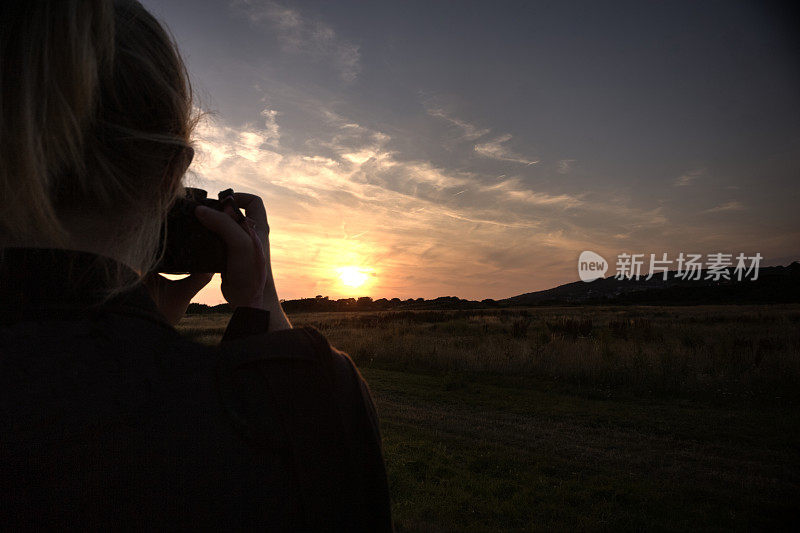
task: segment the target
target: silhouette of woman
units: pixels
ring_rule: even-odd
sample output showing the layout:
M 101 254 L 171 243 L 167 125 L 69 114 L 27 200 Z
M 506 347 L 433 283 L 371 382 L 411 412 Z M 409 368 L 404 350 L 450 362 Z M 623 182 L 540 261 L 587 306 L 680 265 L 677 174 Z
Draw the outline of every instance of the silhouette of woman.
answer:
M 224 240 L 228 252 L 221 291 L 234 311 L 220 346 L 207 347 L 182 338 L 173 327 L 211 274 L 195 274 L 177 282 L 149 274 L 161 256 L 160 238 L 167 211 L 182 192 L 182 178 L 192 158 L 191 137 L 196 118 L 184 64 L 164 27 L 135 0 L 39 0 L 0 3 L 0 270 L 0 474 L 2 495 L 0 525 L 25 528 L 256 528 L 274 530 L 391 530 L 389 499 L 375 411 L 366 385 L 351 360 L 312 328 L 293 329 L 279 303 L 270 265 L 266 209 L 258 196 L 239 193 L 234 197 L 248 217 L 241 224 L 229 213 L 198 207 L 196 217 Z

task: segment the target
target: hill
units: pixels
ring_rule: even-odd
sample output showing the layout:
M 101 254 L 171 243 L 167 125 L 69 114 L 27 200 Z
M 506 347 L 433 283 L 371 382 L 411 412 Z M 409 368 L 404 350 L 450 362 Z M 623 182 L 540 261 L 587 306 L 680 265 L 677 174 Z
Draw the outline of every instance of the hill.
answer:
M 800 263 L 794 262 L 788 266 L 767 267 L 760 269 L 758 279 L 738 281 L 734 279 L 715 281 L 704 279 L 705 273 L 697 280 L 685 280 L 677 276 L 675 271 L 669 271 L 665 281 L 660 275 L 651 279 L 617 279 L 612 276 L 588 282 L 579 281 L 566 284 L 550 289 L 523 294 L 497 301 L 501 305 L 526 306 L 531 305 L 613 303 L 618 304 L 632 303 L 641 304 L 696 304 L 719 303 L 767 303 L 800 302 Z

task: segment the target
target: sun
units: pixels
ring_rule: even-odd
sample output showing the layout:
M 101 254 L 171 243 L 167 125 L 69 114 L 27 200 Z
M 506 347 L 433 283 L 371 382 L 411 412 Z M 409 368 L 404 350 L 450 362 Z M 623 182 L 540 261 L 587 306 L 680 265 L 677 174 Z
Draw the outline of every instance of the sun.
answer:
M 339 278 L 343 285 L 352 288 L 358 288 L 363 286 L 367 281 L 369 277 L 368 273 L 365 270 L 358 267 L 350 266 L 338 268 Z

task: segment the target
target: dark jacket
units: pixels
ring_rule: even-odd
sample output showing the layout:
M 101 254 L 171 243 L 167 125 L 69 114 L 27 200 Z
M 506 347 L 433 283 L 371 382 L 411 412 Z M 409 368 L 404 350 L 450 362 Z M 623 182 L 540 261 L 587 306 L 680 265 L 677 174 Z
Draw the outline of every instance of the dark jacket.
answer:
M 167 528 L 384 531 L 391 529 L 388 492 L 375 411 L 366 385 L 348 355 L 334 349 L 316 329 L 306 328 L 267 333 L 267 312 L 241 308 L 234 313 L 220 347 L 209 347 L 188 341 L 166 323 L 142 285 L 103 303 L 103 270 L 110 260 L 85 253 L 47 250 L 6 249 L 0 259 L 0 526 L 140 529 L 146 527 Z

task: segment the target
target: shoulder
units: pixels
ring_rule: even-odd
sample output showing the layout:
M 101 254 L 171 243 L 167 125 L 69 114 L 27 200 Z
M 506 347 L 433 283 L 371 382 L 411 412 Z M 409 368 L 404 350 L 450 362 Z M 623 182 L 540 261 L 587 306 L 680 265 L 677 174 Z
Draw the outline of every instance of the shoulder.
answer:
M 354 375 L 358 375 L 352 360 L 345 354 L 333 348 L 325 337 L 315 328 L 306 326 L 301 328 L 290 329 L 252 335 L 221 343 L 218 349 L 225 365 L 230 367 L 251 364 L 267 364 L 292 362 L 298 364 L 308 364 L 319 368 L 331 377 L 340 373 Z
M 224 396 L 228 396 L 233 403 L 253 405 L 270 403 L 276 410 L 274 418 L 283 419 L 284 425 L 295 423 L 287 418 L 287 414 L 297 409 L 305 410 L 308 416 L 319 417 L 329 430 L 345 435 L 348 447 L 362 448 L 365 439 L 374 443 L 380 448 L 380 436 L 376 411 L 368 386 L 350 357 L 330 344 L 323 334 L 312 326 L 253 335 L 219 345 L 219 377 Z
M 327 339 L 315 328 L 305 327 L 249 336 L 221 344 L 219 349 L 221 396 L 229 413 L 245 437 L 262 447 L 283 446 L 294 459 L 294 469 L 305 498 L 305 516 L 323 529 L 341 529 L 383 531 L 391 529 L 388 489 L 383 461 L 377 416 L 367 386 L 350 357 L 331 346 Z
M 303 327 L 248 336 L 232 341 L 221 343 L 218 349 L 221 371 L 228 374 L 234 374 L 246 368 L 260 367 L 265 373 L 265 378 L 272 382 L 276 373 L 296 379 L 317 379 L 316 390 L 330 392 L 340 407 L 359 405 L 368 400 L 371 405 L 366 384 L 351 358 L 345 353 L 332 347 L 324 335 L 314 327 Z

